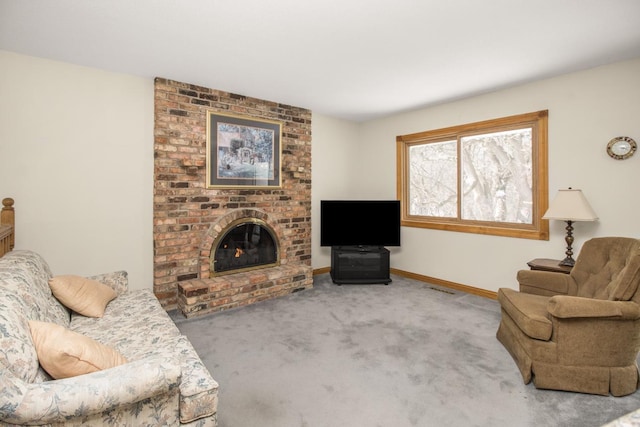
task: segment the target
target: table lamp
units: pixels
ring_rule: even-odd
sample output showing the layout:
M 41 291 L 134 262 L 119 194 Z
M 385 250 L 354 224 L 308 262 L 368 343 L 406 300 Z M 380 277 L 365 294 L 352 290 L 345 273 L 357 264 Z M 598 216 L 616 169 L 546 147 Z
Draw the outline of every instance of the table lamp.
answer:
M 573 258 L 572 245 L 574 240 L 573 235 L 573 222 L 578 221 L 593 221 L 598 220 L 597 214 L 593 210 L 581 190 L 569 188 L 570 189 L 561 189 L 551 203 L 548 209 L 542 218 L 545 219 L 566 221 L 567 225 L 566 230 L 567 233 L 565 239 L 567 245 L 566 256 L 559 264 L 565 266 L 574 266 L 575 262 Z

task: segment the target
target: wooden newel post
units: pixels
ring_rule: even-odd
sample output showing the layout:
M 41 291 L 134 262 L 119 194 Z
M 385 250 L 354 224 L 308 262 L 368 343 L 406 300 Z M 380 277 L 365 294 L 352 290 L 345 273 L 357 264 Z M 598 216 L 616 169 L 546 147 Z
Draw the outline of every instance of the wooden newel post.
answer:
M 15 244 L 15 213 L 13 205 L 14 205 L 14 199 L 10 198 L 5 198 L 1 201 L 3 206 L 0 215 L 0 225 L 7 225 L 13 227 L 13 232 L 10 243 L 10 249 L 13 249 Z

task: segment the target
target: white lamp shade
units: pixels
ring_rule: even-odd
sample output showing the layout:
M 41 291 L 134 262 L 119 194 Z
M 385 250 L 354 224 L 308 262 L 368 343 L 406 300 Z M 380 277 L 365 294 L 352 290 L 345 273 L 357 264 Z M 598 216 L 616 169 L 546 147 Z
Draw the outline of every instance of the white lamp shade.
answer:
M 577 189 L 561 189 L 551 203 L 546 213 L 544 214 L 543 219 L 561 220 L 568 221 L 593 221 L 598 220 L 598 217 L 583 194 L 581 190 Z

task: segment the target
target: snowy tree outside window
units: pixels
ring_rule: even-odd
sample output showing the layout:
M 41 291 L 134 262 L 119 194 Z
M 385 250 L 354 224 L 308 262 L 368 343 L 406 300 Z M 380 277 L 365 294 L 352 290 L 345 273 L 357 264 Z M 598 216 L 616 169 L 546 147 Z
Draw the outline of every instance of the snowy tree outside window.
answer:
M 399 198 L 402 203 L 402 225 L 420 227 L 539 239 L 548 239 L 548 222 L 540 220 L 547 206 L 547 111 L 527 114 L 397 137 L 399 162 Z
M 532 207 L 533 188 L 532 183 L 532 152 L 531 148 L 532 128 L 526 128 L 509 131 L 492 133 L 460 138 L 462 156 L 461 161 L 462 183 L 462 218 L 470 220 L 533 224 Z
M 410 181 L 409 197 L 410 207 L 410 214 L 415 215 L 432 216 L 452 218 L 457 218 L 457 141 L 446 141 L 410 146 L 410 171 L 409 175 Z

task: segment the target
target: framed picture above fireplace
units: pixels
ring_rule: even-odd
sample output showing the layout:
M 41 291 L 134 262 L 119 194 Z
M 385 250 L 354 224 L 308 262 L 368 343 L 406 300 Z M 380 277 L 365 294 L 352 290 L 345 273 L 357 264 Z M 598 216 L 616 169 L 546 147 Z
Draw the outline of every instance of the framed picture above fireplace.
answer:
M 240 188 L 255 187 L 260 188 L 281 186 L 281 123 L 274 121 L 260 120 L 248 117 L 222 114 L 210 111 L 207 114 L 207 188 Z

